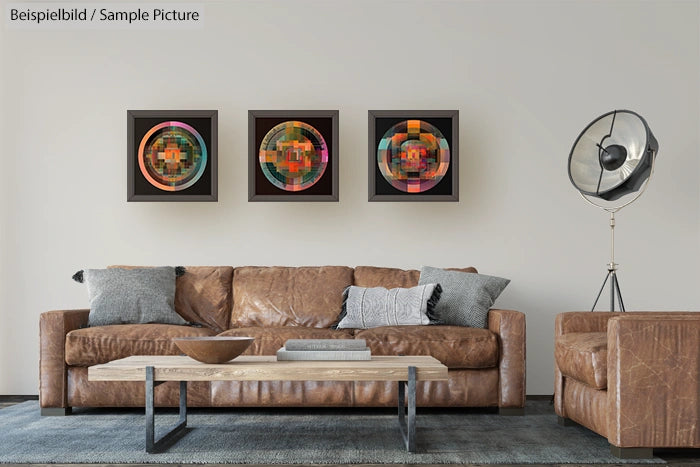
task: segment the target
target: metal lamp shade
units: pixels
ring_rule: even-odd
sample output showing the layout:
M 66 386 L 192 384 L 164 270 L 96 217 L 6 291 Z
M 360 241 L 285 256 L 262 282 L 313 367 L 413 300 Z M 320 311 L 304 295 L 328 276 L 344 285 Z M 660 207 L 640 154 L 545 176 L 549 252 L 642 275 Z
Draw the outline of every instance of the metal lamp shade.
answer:
M 569 156 L 568 171 L 571 182 L 582 194 L 603 199 L 607 201 L 614 201 L 627 194 L 637 191 L 650 175 L 653 159 L 658 151 L 658 143 L 644 119 L 634 112 L 626 110 L 615 110 L 601 116 L 586 127 L 576 140 Z

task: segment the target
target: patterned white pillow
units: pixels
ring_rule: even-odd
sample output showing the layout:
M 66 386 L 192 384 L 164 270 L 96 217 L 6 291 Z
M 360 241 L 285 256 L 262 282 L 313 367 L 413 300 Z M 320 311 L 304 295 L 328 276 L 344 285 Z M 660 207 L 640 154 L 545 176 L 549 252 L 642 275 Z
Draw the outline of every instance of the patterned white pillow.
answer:
M 422 325 L 435 324 L 437 320 L 433 319 L 433 311 L 440 298 L 441 285 L 434 283 L 408 288 L 400 288 L 388 289 L 380 287 L 367 288 L 351 286 L 345 290 L 343 307 L 338 322 L 333 328 L 340 329 L 348 328 L 365 329 L 383 326 L 412 325 Z

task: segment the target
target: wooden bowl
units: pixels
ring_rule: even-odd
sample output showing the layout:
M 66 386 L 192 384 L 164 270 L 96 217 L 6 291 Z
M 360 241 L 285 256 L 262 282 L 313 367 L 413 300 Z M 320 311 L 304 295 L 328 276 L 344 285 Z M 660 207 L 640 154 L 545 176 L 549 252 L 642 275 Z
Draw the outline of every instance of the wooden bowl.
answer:
M 238 356 L 246 350 L 255 339 L 251 337 L 220 337 L 212 336 L 210 337 L 187 337 L 173 338 L 172 341 L 176 344 L 178 348 L 188 356 L 200 362 L 214 364 L 227 362 Z

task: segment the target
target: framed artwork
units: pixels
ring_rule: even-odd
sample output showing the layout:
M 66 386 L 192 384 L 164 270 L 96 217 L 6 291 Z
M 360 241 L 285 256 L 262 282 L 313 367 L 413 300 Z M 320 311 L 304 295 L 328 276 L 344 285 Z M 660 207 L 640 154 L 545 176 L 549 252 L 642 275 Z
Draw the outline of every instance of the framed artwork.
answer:
M 217 146 L 218 110 L 127 110 L 127 201 L 217 201 Z
M 249 201 L 338 201 L 338 120 L 339 112 L 335 110 L 250 110 L 249 114 L 248 166 L 249 182 Z
M 369 110 L 369 148 L 368 175 L 369 201 L 458 201 L 458 145 L 459 133 L 458 110 L 397 110 L 393 111 Z

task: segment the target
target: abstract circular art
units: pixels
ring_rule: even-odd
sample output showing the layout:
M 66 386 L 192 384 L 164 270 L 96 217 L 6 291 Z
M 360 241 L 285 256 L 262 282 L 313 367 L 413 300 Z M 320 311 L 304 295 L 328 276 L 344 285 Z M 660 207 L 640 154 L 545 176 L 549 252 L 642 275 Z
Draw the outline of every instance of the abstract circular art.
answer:
M 180 191 L 192 186 L 203 174 L 207 164 L 207 152 L 206 145 L 201 135 L 191 126 L 185 123 L 177 121 L 165 121 L 154 126 L 142 137 L 138 152 L 138 159 L 141 172 L 148 182 L 157 188 L 166 191 Z
M 300 121 L 286 121 L 275 126 L 267 132 L 261 143 L 259 150 L 259 162 L 263 173 L 267 180 L 275 186 L 286 191 L 302 191 L 316 184 L 322 177 L 328 164 L 328 148 L 326 142 L 320 132 L 310 125 Z
M 422 120 L 404 120 L 392 126 L 383 136 L 379 142 L 377 153 L 377 163 L 381 173 L 388 183 L 397 189 L 409 193 L 422 193 L 434 187 L 443 178 L 447 171 L 450 163 L 450 150 L 448 142 L 439 129 L 429 123 Z

